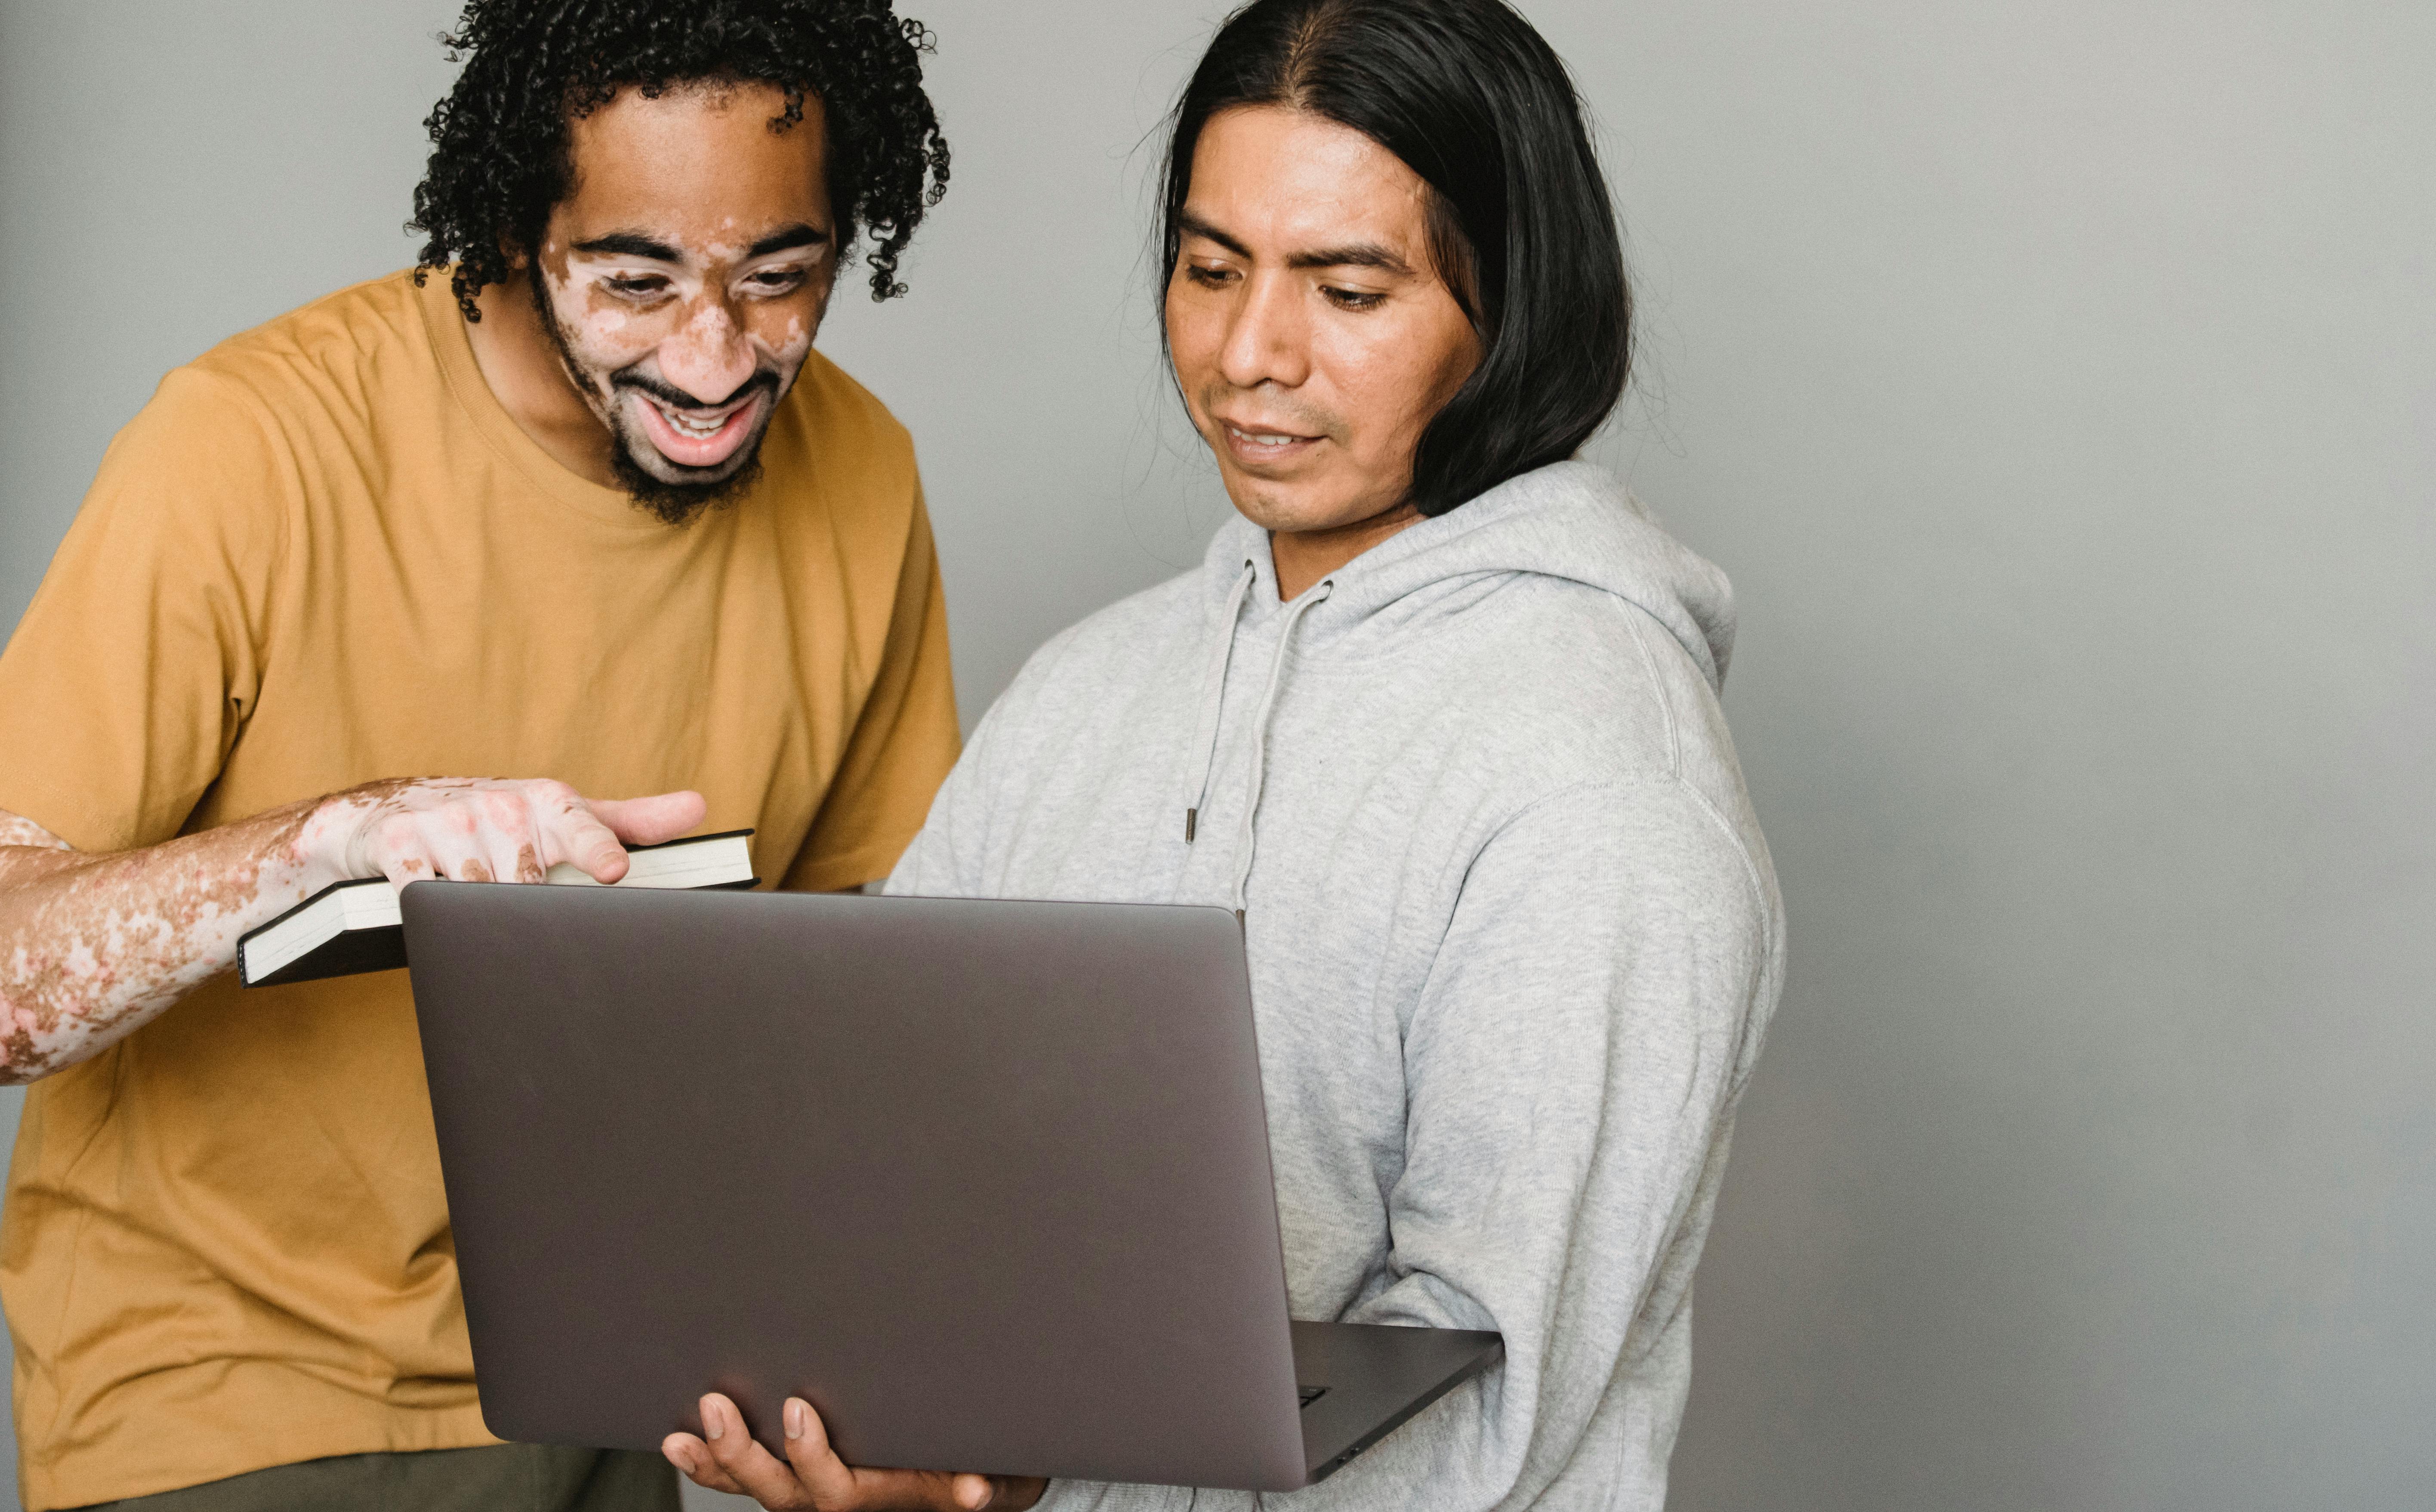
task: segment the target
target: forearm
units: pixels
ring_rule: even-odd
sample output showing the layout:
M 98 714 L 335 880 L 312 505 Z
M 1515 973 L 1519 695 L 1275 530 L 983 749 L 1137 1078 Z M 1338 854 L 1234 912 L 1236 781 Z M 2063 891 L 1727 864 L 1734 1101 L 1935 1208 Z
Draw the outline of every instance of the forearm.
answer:
M 345 799 L 311 801 L 144 849 L 106 855 L 78 853 L 27 820 L 0 817 L 0 1083 L 28 1083 L 96 1055 L 235 962 L 237 938 L 339 877 L 334 868 L 314 859 L 313 831 L 338 821 L 334 809 L 354 807 Z
M 425 778 L 379 781 L 148 848 L 106 856 L 79 854 L 29 822 L 0 811 L 0 1083 L 33 1081 L 96 1054 L 234 963 L 240 936 L 340 879 L 384 877 L 399 887 L 418 878 L 540 883 L 556 863 L 575 864 L 602 883 L 615 883 L 627 872 L 624 844 L 655 844 L 687 833 L 705 817 L 703 798 L 688 791 L 621 800 L 588 800 L 563 783 L 543 779 Z

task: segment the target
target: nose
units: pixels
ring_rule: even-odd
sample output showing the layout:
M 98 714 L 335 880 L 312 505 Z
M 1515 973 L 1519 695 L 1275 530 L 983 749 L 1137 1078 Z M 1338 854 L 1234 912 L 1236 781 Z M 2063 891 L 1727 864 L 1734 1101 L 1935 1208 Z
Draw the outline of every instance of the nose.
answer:
M 1264 270 L 1248 276 L 1227 319 L 1227 329 L 1218 356 L 1221 375 L 1230 387 L 1246 391 L 1269 382 L 1287 388 L 1298 388 L 1310 374 L 1309 330 L 1295 279 Z
M 736 311 L 718 292 L 706 291 L 687 305 L 677 330 L 663 343 L 658 356 L 662 378 L 704 404 L 712 405 L 724 401 L 754 374 L 756 364 L 750 342 Z

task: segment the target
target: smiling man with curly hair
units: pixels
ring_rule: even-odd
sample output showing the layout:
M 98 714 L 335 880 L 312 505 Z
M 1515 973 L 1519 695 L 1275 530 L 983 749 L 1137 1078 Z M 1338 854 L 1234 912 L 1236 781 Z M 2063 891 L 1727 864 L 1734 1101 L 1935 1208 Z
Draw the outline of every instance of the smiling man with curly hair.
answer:
M 402 971 L 238 993 L 229 973 L 238 935 L 346 878 L 537 880 L 560 862 L 616 880 L 628 845 L 750 826 L 757 874 L 786 888 L 847 889 L 888 874 L 958 750 L 943 601 L 909 437 L 878 402 L 812 348 L 841 274 L 895 298 L 900 254 L 947 182 L 948 153 L 920 78 L 925 32 L 879 0 L 473 0 L 448 42 L 464 68 L 428 123 L 436 150 L 414 201 L 422 264 L 283 316 L 174 372 L 115 443 L 40 593 L 0 660 L 0 1080 L 32 1084 L 0 1225 L 0 1285 L 15 1341 L 21 1488 L 35 1510 L 130 1499 L 157 1508 L 674 1508 L 674 1479 L 657 1457 L 496 1444 L 480 1420 L 409 998 Z

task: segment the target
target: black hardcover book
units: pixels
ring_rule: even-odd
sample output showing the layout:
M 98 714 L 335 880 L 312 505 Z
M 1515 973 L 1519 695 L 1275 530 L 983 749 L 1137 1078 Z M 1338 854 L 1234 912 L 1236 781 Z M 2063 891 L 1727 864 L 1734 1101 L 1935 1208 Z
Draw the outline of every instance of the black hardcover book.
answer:
M 238 962 L 243 985 L 251 988 L 404 967 L 407 964 L 398 892 L 387 879 L 374 878 L 334 884 L 239 938 Z M 755 885 L 749 842 L 752 829 L 681 839 L 652 846 L 629 847 L 630 870 L 617 887 L 661 888 L 748 888 Z M 580 869 L 564 863 L 552 868 L 546 881 L 552 885 L 600 886 Z

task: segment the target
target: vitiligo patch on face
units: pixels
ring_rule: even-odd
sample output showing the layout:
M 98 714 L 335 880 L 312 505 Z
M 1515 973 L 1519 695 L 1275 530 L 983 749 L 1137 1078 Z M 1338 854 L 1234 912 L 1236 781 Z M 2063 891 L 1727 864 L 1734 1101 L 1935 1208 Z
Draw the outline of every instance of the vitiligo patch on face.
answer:
M 569 258 L 559 271 L 545 273 L 543 309 L 568 379 L 610 436 L 613 471 L 639 503 L 675 524 L 745 485 L 779 399 L 791 389 L 810 351 L 813 322 L 775 300 L 758 307 L 733 287 L 739 258 L 750 251 L 715 242 L 699 247 L 678 244 L 682 266 L 652 261 L 644 274 L 656 295 L 631 299 L 608 288 L 610 279 L 635 270 L 618 259 Z
M 651 272 L 668 281 L 666 297 L 646 305 L 624 301 L 604 287 L 602 270 L 570 259 L 565 270 L 543 276 L 548 302 L 585 388 L 606 392 L 609 374 L 652 362 L 661 370 L 654 375 L 692 390 L 671 368 L 688 373 L 728 366 L 738 371 L 729 391 L 757 367 L 773 368 L 789 387 L 810 347 L 811 331 L 801 311 L 772 309 L 765 321 L 739 320 L 723 282 L 746 248 L 681 249 L 703 271 L 654 265 Z M 724 396 L 722 392 L 698 394 L 707 403 Z

